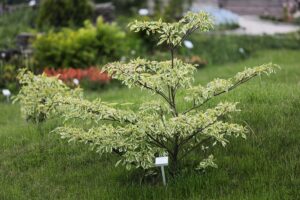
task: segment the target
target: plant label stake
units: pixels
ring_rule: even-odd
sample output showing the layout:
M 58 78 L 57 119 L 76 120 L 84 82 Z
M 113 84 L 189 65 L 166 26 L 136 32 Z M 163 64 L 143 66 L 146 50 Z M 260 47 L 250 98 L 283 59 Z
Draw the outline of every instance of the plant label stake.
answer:
M 79 84 L 79 80 L 75 78 L 74 80 L 73 78 L 73 82 L 77 87 Z
M 164 186 L 166 186 L 166 179 L 165 175 L 164 166 L 167 166 L 168 164 L 168 157 L 158 157 L 156 158 L 155 159 L 155 166 L 160 167 L 161 167 L 161 170 L 163 182 Z
M 186 48 L 191 49 L 193 49 L 194 46 L 192 42 L 188 40 L 184 40 L 183 42 Z
M 138 11 L 139 15 L 144 16 L 150 15 L 149 14 L 149 10 L 145 8 L 143 8 Z
M 11 96 L 11 92 L 7 89 L 3 89 L 2 92 L 3 94 L 6 98 L 7 102 L 9 102 L 9 97 Z

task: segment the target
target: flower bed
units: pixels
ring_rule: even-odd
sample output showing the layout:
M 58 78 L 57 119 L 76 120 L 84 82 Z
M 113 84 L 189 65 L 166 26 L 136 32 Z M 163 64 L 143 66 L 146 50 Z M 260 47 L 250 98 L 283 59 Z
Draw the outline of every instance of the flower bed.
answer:
M 86 69 L 85 69 L 63 68 L 65 69 L 44 68 L 44 73 L 48 76 L 59 76 L 59 80 L 60 79 L 64 82 L 70 85 L 76 84 L 74 80 L 78 80 L 79 82 L 83 81 L 87 81 L 93 83 L 102 84 L 100 85 L 106 84 L 110 82 L 111 78 L 107 73 L 101 71 L 99 68 L 95 67 L 90 67 Z

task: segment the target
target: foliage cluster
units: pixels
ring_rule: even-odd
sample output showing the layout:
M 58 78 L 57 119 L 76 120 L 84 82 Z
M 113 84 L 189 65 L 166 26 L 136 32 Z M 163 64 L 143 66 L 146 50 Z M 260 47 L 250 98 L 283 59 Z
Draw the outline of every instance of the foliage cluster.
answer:
M 181 46 L 184 39 L 197 30 L 204 32 L 210 30 L 212 26 L 209 16 L 202 12 L 197 14 L 189 13 L 176 23 L 166 23 L 161 21 L 147 22 L 135 21 L 129 25 L 131 30 L 138 32 L 145 31 L 149 34 L 157 34 L 159 39 L 158 45 L 163 44 L 167 45 L 171 54 L 171 60 L 158 62 L 138 58 L 127 63 L 116 62 L 106 65 L 105 70 L 116 79 L 120 80 L 128 87 L 136 87 L 147 90 L 161 98 L 153 102 L 146 102 L 139 106 L 137 113 L 121 104 L 117 106 L 100 100 L 90 101 L 83 99 L 76 91 L 76 95 L 55 78 L 48 78 L 43 75 L 37 76 L 22 72 L 19 77 L 23 86 L 16 100 L 21 102 L 24 115 L 39 122 L 45 120 L 53 114 L 64 118 L 64 125 L 54 130 L 69 141 L 81 142 L 87 144 L 97 151 L 100 155 L 113 152 L 121 157 L 115 165 L 124 165 L 128 169 L 135 168 L 152 169 L 155 156 L 168 155 L 170 159 L 170 172 L 173 176 L 179 171 L 181 163 L 189 154 L 197 149 L 204 152 L 218 144 L 225 147 L 231 137 L 241 137 L 245 138 L 248 131 L 246 127 L 232 122 L 229 118 L 231 113 L 238 112 L 237 103 L 221 102 L 212 108 L 204 109 L 203 105 L 215 97 L 228 92 L 232 90 L 256 76 L 263 74 L 269 74 L 275 71 L 276 65 L 270 64 L 263 65 L 253 68 L 248 68 L 229 79 L 216 79 L 210 82 L 205 86 L 200 85 L 192 86 L 195 67 L 175 58 L 175 51 Z M 193 166 L 197 169 L 204 169 L 209 166 L 216 167 L 213 155 L 206 157 L 204 153 L 198 157 L 198 165 Z M 178 107 L 178 101 L 186 101 L 185 107 Z M 184 93 L 184 99 L 178 99 L 178 92 Z
M 21 69 L 19 73 L 18 78 L 20 80 L 20 84 L 24 86 L 20 91 L 18 96 L 15 100 L 19 101 L 22 105 L 21 111 L 26 121 L 30 121 L 35 123 L 39 123 L 44 121 L 53 113 L 54 109 L 58 102 L 55 102 L 55 96 L 59 94 L 67 97 L 71 96 L 72 97 L 76 97 L 80 99 L 82 95 L 81 89 L 77 88 L 73 90 L 68 87 L 60 80 L 56 77 L 48 77 L 44 74 L 35 77 L 32 73 L 26 73 L 26 69 Z M 33 99 L 37 100 L 39 102 L 32 102 Z
M 92 6 L 89 0 L 42 0 L 39 9 L 37 18 L 37 22 L 38 27 L 56 27 L 77 26 L 81 26 L 86 19 L 91 19 L 92 15 Z
M 84 27 L 77 30 L 66 28 L 58 32 L 50 32 L 44 35 L 41 35 L 35 40 L 33 45 L 35 49 L 34 56 L 39 66 L 46 66 L 55 68 L 68 67 L 79 68 L 92 66 L 101 63 L 105 63 L 114 60 L 119 59 L 124 51 L 124 42 L 125 34 L 120 28 L 113 24 L 104 23 L 101 17 L 99 17 L 95 26 L 90 22 L 86 20 Z

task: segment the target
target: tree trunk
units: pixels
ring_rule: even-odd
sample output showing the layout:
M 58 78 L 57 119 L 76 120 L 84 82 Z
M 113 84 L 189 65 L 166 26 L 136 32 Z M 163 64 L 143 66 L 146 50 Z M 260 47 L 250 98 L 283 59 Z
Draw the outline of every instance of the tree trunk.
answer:
M 173 152 L 170 156 L 170 165 L 169 169 L 170 173 L 173 177 L 177 174 L 178 174 L 179 170 L 179 162 L 178 157 L 179 147 L 177 143 L 177 139 L 176 141 L 173 149 Z

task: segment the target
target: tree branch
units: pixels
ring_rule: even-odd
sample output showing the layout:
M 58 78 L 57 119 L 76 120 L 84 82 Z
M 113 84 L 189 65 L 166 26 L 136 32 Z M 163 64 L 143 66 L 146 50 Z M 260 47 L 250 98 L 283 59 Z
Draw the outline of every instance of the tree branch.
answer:
M 109 121 L 120 122 L 123 120 L 115 118 L 114 116 L 112 116 L 105 118 L 101 119 L 101 121 Z M 98 115 L 102 114 L 99 111 L 91 109 L 92 108 L 89 108 L 85 110 L 88 111 L 86 112 L 93 114 Z M 63 104 L 64 105 L 72 105 L 72 103 L 63 101 L 58 101 L 55 103 L 59 105 L 58 106 Z M 123 122 L 134 124 L 138 121 L 137 120 L 133 121 L 131 121 L 126 119 L 122 121 L 125 121 Z M 76 106 L 81 106 L 77 104 Z M 114 109 L 113 107 L 112 109 Z
M 179 160 L 181 160 L 185 157 L 190 153 L 195 150 L 201 145 L 209 141 L 212 137 L 208 137 L 204 139 L 190 149 L 186 151 L 183 155 L 180 156 Z
M 183 145 L 187 143 L 187 142 L 198 134 L 200 133 L 207 128 L 212 125 L 216 123 L 218 120 L 216 120 L 206 126 L 198 129 L 191 135 L 182 140 L 180 144 L 178 145 Z
M 173 155 L 173 152 L 163 143 L 149 134 L 149 133 L 146 132 L 146 134 L 154 143 L 155 144 L 162 148 L 166 149 L 168 152 L 168 153 Z
M 141 83 L 143 82 L 137 81 L 136 83 L 143 87 L 152 91 L 158 94 L 164 98 L 167 102 L 167 103 L 171 105 L 171 103 L 169 99 L 164 93 L 160 91 L 150 87 L 145 84 Z
M 200 107 L 214 97 L 218 96 L 222 94 L 230 91 L 234 89 L 240 85 L 248 81 L 254 77 L 258 75 L 256 74 L 246 79 L 242 80 L 238 82 L 227 90 L 222 91 L 213 95 L 213 97 L 207 99 L 203 102 L 201 104 L 195 105 L 194 103 L 193 107 L 183 112 L 183 114 L 186 114 L 191 111 Z

